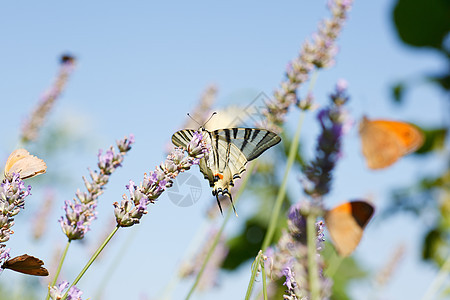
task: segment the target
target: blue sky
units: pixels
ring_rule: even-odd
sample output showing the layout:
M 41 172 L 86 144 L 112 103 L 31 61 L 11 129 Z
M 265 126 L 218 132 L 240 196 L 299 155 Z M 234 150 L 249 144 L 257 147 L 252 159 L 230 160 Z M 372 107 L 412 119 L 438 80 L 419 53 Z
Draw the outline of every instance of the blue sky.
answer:
M 81 176 L 87 176 L 86 167 L 95 167 L 97 150 L 108 146 L 129 133 L 135 133 L 136 144 L 119 171 L 113 177 L 100 201 L 98 222 L 94 224 L 89 242 L 94 244 L 113 214 L 111 202 L 120 201 L 129 179 L 138 181 L 164 158 L 164 149 L 173 132 L 178 130 L 206 86 L 213 83 L 218 87 L 218 107 L 250 102 L 260 91 L 270 95 L 282 79 L 287 63 L 296 56 L 303 41 L 315 31 L 319 20 L 329 16 L 325 1 L 260 1 L 213 3 L 205 1 L 187 2 L 105 1 L 68 3 L 59 1 L 3 2 L 0 11 L 0 34 L 3 45 L 0 49 L 0 88 L 4 110 L 2 122 L 7 129 L 0 150 L 5 159 L 15 146 L 21 123 L 53 79 L 57 69 L 58 57 L 66 51 L 78 57 L 78 65 L 63 96 L 56 106 L 50 122 L 71 127 L 75 135 L 88 135 L 88 148 L 80 152 L 70 150 L 48 161 L 48 168 L 62 172 L 70 179 L 65 190 L 59 192 L 47 238 L 39 243 L 31 243 L 28 234 L 31 216 L 44 192 L 38 184 L 33 184 L 33 195 L 27 204 L 27 210 L 16 218 L 16 232 L 7 246 L 29 252 L 49 262 L 56 244 L 64 246 L 65 240 L 56 221 L 64 200 L 72 198 L 77 187 L 81 187 Z M 349 82 L 351 98 L 349 109 L 356 121 L 362 116 L 404 119 L 423 126 L 442 125 L 441 91 L 420 84 L 408 94 L 407 104 L 397 108 L 390 100 L 389 88 L 396 81 L 439 69 L 443 63 L 431 50 L 420 51 L 401 44 L 395 34 L 390 16 L 394 1 L 356 1 L 339 40 L 340 49 L 335 67 L 320 72 L 314 91 L 318 103 L 324 105 L 338 78 L 344 78 Z M 164 194 L 138 227 L 120 230 L 99 264 L 94 264 L 79 285 L 87 297 L 95 297 L 97 278 L 103 277 L 124 242 L 129 244 L 107 286 L 107 299 L 143 299 L 144 294 L 157 299 L 185 255 L 185 250 L 205 221 L 204 213 L 211 200 L 208 184 L 205 180 L 201 200 L 194 206 L 186 208 L 175 207 Z M 435 275 L 435 270 L 419 261 L 419 245 L 424 229 L 409 216 L 401 216 L 386 222 L 377 222 L 376 216 L 355 255 L 374 273 L 380 268 L 399 243 L 406 243 L 407 253 L 397 272 L 382 294 L 385 299 L 416 298 L 421 296 Z M 437 173 L 442 167 L 438 160 L 405 158 L 388 170 L 373 172 L 365 168 L 355 127 L 345 141 L 343 158 L 338 165 L 332 192 L 327 200 L 330 206 L 354 198 L 371 196 L 381 208 L 388 202 L 390 188 L 411 184 L 420 175 Z M 195 299 L 239 299 L 244 295 L 251 269 L 247 264 L 236 274 L 221 274 L 219 287 L 211 292 L 197 295 Z M 72 280 L 90 256 L 79 244 L 71 247 L 63 275 L 66 280 Z M 312 155 L 317 129 L 314 112 L 306 117 L 302 138 L 307 155 Z M 373 290 L 366 284 L 357 284 L 351 289 L 355 299 L 365 299 Z M 253 206 L 242 200 L 237 209 L 244 217 Z M 300 113 L 294 110 L 289 114 L 288 127 L 293 129 Z M 173 292 L 184 297 L 190 282 L 181 284 Z M 229 223 L 230 234 L 243 222 L 238 218 Z M 17 276 L 4 273 L 3 282 L 17 282 Z M 292 174 L 292 185 L 297 183 L 298 174 Z M 296 197 L 298 187 L 289 191 Z

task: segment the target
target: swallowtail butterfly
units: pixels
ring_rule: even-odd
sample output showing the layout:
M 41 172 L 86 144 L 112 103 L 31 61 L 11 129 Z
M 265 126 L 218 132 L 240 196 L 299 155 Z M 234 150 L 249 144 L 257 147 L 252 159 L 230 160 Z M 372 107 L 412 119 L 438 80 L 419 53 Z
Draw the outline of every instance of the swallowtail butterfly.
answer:
M 212 194 L 216 197 L 219 208 L 222 214 L 222 209 L 219 200 L 219 194 L 228 195 L 234 211 L 236 212 L 229 189 L 230 186 L 234 186 L 234 182 L 246 169 L 247 162 L 256 158 L 269 148 L 279 143 L 281 139 L 278 135 L 268 130 L 252 128 L 230 128 L 208 131 L 202 126 L 198 131 L 203 135 L 203 141 L 212 146 L 210 151 L 201 159 L 199 164 L 200 170 L 208 181 L 213 189 Z M 188 129 L 177 131 L 172 137 L 172 141 L 175 146 L 181 147 L 186 149 L 188 144 L 192 139 L 196 130 Z

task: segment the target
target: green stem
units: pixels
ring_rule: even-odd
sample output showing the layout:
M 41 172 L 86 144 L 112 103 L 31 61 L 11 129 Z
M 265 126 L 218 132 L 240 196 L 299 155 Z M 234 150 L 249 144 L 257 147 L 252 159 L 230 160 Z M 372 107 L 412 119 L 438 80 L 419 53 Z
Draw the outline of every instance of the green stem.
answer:
M 245 298 L 245 300 L 249 300 L 251 295 L 252 290 L 255 280 L 259 264 L 261 259 L 262 251 L 260 250 L 252 265 L 252 271 L 250 280 L 248 286 Z
M 261 260 L 262 277 L 263 285 L 263 290 L 264 300 L 268 300 L 267 291 L 266 274 L 265 269 L 264 260 Z
M 72 286 L 76 285 L 84 274 L 99 255 L 101 252 L 106 246 L 111 239 L 120 227 L 118 224 L 102 244 L 92 256 L 85 266 L 79 274 L 72 283 L 62 298 L 62 299 L 66 299 L 68 292 Z
M 49 286 L 51 286 L 49 287 L 55 286 L 57 280 L 59 276 L 60 272 L 62 268 L 63 263 L 65 260 L 66 255 L 68 251 L 69 245 L 70 247 L 71 242 L 69 239 L 68 241 L 60 259 L 60 261 L 54 277 L 52 281 Z M 46 300 L 48 300 L 50 297 L 50 289 L 47 294 Z
M 302 111 L 300 115 L 295 135 L 290 146 L 288 159 L 287 162 L 282 183 L 277 195 L 277 196 L 267 231 L 262 245 L 262 251 L 265 251 L 272 241 L 278 219 L 281 209 L 284 198 L 285 198 L 288 180 L 288 176 L 291 169 L 293 165 L 298 149 L 299 141 L 305 113 Z
M 136 236 L 138 232 L 138 230 L 142 228 L 141 226 L 136 228 L 132 228 L 131 232 L 128 236 L 126 241 L 124 242 L 109 266 L 106 272 L 106 275 L 102 277 L 102 279 L 98 285 L 97 287 L 96 296 L 92 299 L 103 299 L 102 295 L 105 288 L 108 282 L 109 281 L 120 264 L 121 259 L 122 259 L 127 256 L 125 255 L 124 255 L 127 249 L 131 245 L 133 240 Z
M 315 222 L 316 224 L 316 214 L 309 213 L 307 217 L 307 232 L 308 262 L 308 266 L 309 284 L 310 290 L 311 300 L 320 300 L 320 290 L 318 268 L 317 262 L 316 243 L 317 236 Z
M 203 274 L 204 270 L 216 247 L 224 229 L 227 223 L 231 216 L 232 208 L 230 207 L 220 228 L 214 239 L 212 244 L 205 258 L 193 284 L 188 294 L 185 299 L 187 300 L 191 297 L 197 286 Z M 239 189 L 239 190 L 234 198 L 234 203 L 237 204 L 239 200 L 240 195 L 242 194 L 247 183 L 253 170 L 257 163 L 249 164 L 249 167 L 247 171 L 248 175 L 243 178 L 243 181 Z
M 430 285 L 426 293 L 422 298 L 422 300 L 427 300 L 436 299 L 435 295 L 438 291 L 448 275 L 450 271 L 450 254 L 442 266 L 439 272 L 436 276 L 433 281 Z

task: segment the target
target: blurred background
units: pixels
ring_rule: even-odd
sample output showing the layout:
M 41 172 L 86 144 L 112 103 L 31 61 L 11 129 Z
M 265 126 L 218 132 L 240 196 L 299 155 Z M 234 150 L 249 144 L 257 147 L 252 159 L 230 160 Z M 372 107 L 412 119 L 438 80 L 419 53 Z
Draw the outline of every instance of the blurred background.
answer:
M 303 42 L 314 33 L 320 20 L 330 16 L 325 1 L 238 2 L 212 3 L 206 1 L 155 3 L 141 1 L 72 3 L 57 1 L 2 2 L 0 12 L 0 29 L 3 45 L 0 49 L 0 83 L 3 132 L 0 153 L 3 162 L 18 144 L 22 126 L 44 93 L 54 83 L 62 55 L 69 54 L 76 58 L 76 66 L 36 141 L 27 145 L 28 150 L 46 161 L 48 173 L 29 181 L 33 188 L 25 209 L 15 219 L 14 234 L 7 243 L 13 256 L 25 253 L 42 258 L 51 271 L 67 240 L 58 223 L 64 201 L 72 199 L 77 189 L 84 190 L 82 176 L 88 176 L 87 168 L 96 169 L 98 148 L 105 149 L 132 132 L 137 142 L 126 157 L 122 167 L 114 173 L 99 201 L 98 216 L 85 240 L 72 242 L 60 279 L 72 281 L 114 225 L 113 202 L 119 202 L 129 180 L 139 182 L 165 158 L 172 133 L 184 127 L 188 120 L 186 113 L 194 110 L 205 91 L 215 100 L 212 109 L 220 112 L 231 106 L 250 107 L 271 95 L 283 78 L 288 63 L 297 56 Z M 313 91 L 316 104 L 325 105 L 337 81 L 342 78 L 348 81 L 351 100 L 347 105 L 355 125 L 345 138 L 343 152 L 334 174 L 332 190 L 325 200 L 328 208 L 354 198 L 369 198 L 376 206 L 376 213 L 354 255 L 342 263 L 343 272 L 335 282 L 335 299 L 420 299 L 435 278 L 450 249 L 449 142 L 445 139 L 449 125 L 449 1 L 383 1 L 356 1 L 338 40 L 339 50 L 334 66 L 319 72 Z M 91 299 L 179 299 L 185 297 L 193 279 L 178 280 L 178 274 L 183 263 L 192 261 L 214 227 L 222 221 L 207 182 L 195 166 L 189 172 L 200 184 L 198 201 L 189 206 L 176 205 L 165 192 L 137 226 L 121 229 L 77 286 Z M 212 277 L 213 286 L 196 293 L 194 299 L 242 299 L 250 277 L 250 265 L 259 248 L 264 231 L 264 212 L 270 211 L 270 189 L 275 192 L 284 169 L 284 145 L 280 144 L 261 156 L 261 176 L 255 176 L 237 206 L 239 217 L 228 222 L 225 238 L 228 254 L 223 268 Z M 373 171 L 367 168 L 362 156 L 357 123 L 364 116 L 409 121 L 422 128 L 428 139 L 419 153 L 404 158 L 388 169 Z M 315 111 L 306 114 L 297 164 L 291 174 L 288 197 L 292 203 L 303 199 L 300 168 L 302 161 L 313 158 L 316 138 L 319 132 Z M 6 271 L 0 277 L 1 299 L 43 299 L 48 281 Z M 286 144 L 293 134 L 300 112 L 293 107 L 289 112 L 284 134 Z M 42 226 L 42 236 L 35 237 L 36 223 Z M 48 215 L 40 214 L 45 202 Z M 180 182 L 181 194 L 189 190 Z M 217 216 L 212 220 L 207 216 L 211 210 Z

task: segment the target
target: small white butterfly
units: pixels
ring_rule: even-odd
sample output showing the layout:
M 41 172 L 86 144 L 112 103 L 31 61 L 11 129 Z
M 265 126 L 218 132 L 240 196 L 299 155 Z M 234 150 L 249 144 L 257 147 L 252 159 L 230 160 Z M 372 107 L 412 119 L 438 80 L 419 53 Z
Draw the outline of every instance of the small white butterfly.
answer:
M 219 208 L 222 214 L 222 209 L 219 200 L 219 194 L 228 195 L 235 213 L 236 212 L 229 189 L 230 186 L 234 186 L 234 180 L 240 177 L 245 170 L 247 162 L 256 158 L 269 148 L 279 143 L 281 139 L 278 135 L 268 130 L 252 128 L 230 128 L 207 131 L 202 125 L 198 131 L 202 134 L 204 141 L 211 146 L 211 151 L 201 159 L 199 164 L 200 170 L 208 181 L 213 189 L 212 194 L 216 197 Z M 184 129 L 173 134 L 172 138 L 172 142 L 175 146 L 182 147 L 186 149 L 188 144 L 192 139 L 196 130 L 190 129 Z

